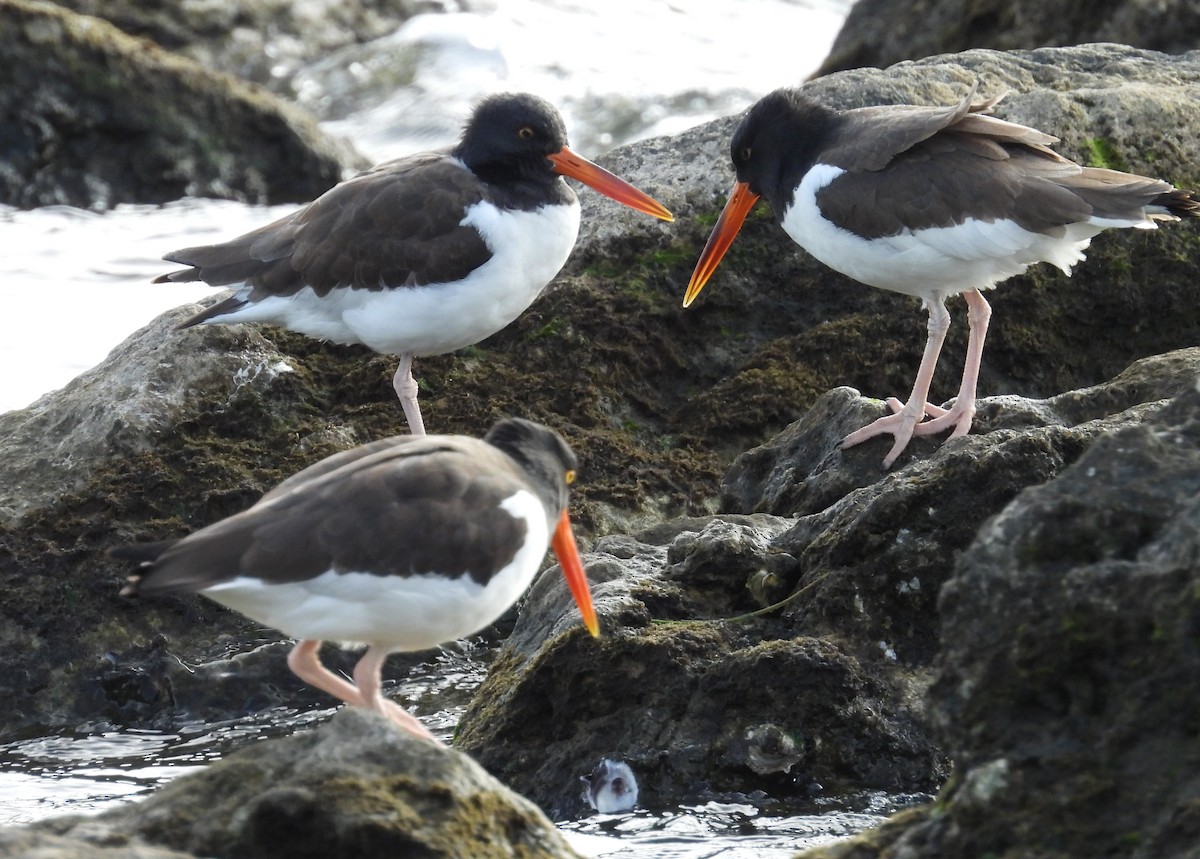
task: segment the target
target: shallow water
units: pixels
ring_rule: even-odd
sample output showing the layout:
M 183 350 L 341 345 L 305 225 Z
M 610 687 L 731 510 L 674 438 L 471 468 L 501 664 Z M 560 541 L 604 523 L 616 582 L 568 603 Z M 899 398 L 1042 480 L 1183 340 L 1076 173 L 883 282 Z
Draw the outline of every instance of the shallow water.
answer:
M 141 730 L 112 730 L 89 734 L 40 736 L 0 745 L 0 826 L 23 824 L 63 814 L 92 814 L 144 796 L 165 782 L 194 771 L 252 743 L 314 728 L 335 713 L 334 708 L 301 712 L 279 708 L 227 723 L 190 725 L 173 732 Z M 847 797 L 816 797 L 802 809 L 781 810 L 767 799 L 762 809 L 749 802 L 715 802 L 610 815 L 595 814 L 557 824 L 572 847 L 585 856 L 613 859 L 774 859 L 793 856 L 798 850 L 844 837 L 871 826 L 899 808 L 929 798 L 921 795 L 890 796 L 879 791 Z M 390 687 L 388 694 L 420 716 L 437 737 L 447 742 L 473 691 L 483 677 L 494 651 L 478 642 L 458 642 L 425 663 L 414 666 L 403 681 Z

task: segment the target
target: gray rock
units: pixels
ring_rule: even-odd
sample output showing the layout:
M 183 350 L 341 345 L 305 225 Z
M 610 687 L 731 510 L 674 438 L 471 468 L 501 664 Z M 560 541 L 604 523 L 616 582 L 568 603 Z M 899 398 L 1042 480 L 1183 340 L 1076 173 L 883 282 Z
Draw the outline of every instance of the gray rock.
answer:
M 0 828 L 0 857 L 7 859 L 188 859 L 190 854 L 135 842 L 131 839 L 115 834 L 110 837 L 94 841 L 77 838 L 58 836 L 34 830 L 11 828 Z
M 300 67 L 347 46 L 359 44 L 391 33 L 407 19 L 418 13 L 444 10 L 448 4 L 432 0 L 323 0 L 298 4 L 287 0 L 244 0 L 238 4 L 169 2 L 149 4 L 132 0 L 64 0 L 57 4 L 110 22 L 129 34 L 152 40 L 211 69 L 221 71 L 267 87 L 277 93 L 294 98 L 293 78 Z
M 1196 644 L 1200 610 L 1200 386 L 1192 387 L 1142 422 L 1100 436 L 1080 458 L 1047 483 L 1027 489 L 982 528 L 940 593 L 941 665 L 929 693 L 931 718 L 956 768 L 934 805 L 910 812 L 859 838 L 802 854 L 809 859 L 912 859 L 935 854 L 1060 857 L 1116 855 L 1137 859 L 1195 857 L 1200 835 L 1195 796 L 1200 750 L 1196 742 L 1196 713 L 1200 711 L 1200 656 Z
M 577 856 L 538 808 L 505 787 L 466 756 L 405 734 L 374 714 L 348 708 L 318 729 L 246 747 L 199 772 L 178 777 L 143 800 L 91 817 L 56 818 L 37 824 L 34 829 L 100 846 L 128 841 L 130 858 L 180 855 L 151 849 L 144 845 L 162 846 L 200 857 L 311 857 L 472 857 L 478 859 L 515 856 L 566 859 Z
M 0 40 L 6 57 L 0 72 L 0 119 L 6 130 L 6 142 L 0 164 L 0 202 L 22 208 L 59 204 L 102 210 L 125 202 L 159 203 L 187 195 L 229 198 L 259 203 L 308 201 L 341 180 L 345 168 L 359 161 L 346 143 L 336 143 L 319 130 L 313 117 L 233 78 L 213 72 L 124 33 L 100 19 L 81 16 L 51 4 L 21 0 L 0 0 Z
M 886 67 L 901 61 L 974 48 L 1005 50 L 1108 42 L 1179 54 L 1200 48 L 1200 8 L 1188 0 L 1161 0 L 1151 3 L 1134 0 L 1109 0 L 1101 5 L 1052 3 L 1033 0 L 857 0 L 816 75 L 865 66 Z
M 417 366 L 431 429 L 477 434 L 500 413 L 516 413 L 562 427 L 584 460 L 572 510 L 585 542 L 598 537 L 591 562 L 608 636 L 597 644 L 584 636 L 552 578 L 535 587 L 506 651 L 462 726 L 462 745 L 557 815 L 574 813 L 564 802 L 601 753 L 626 759 L 640 775 L 646 802 L 761 790 L 774 798 L 807 797 L 814 781 L 829 789 L 934 787 L 949 765 L 926 712 L 925 695 L 945 633 L 936 595 L 981 526 L 1020 493 L 1061 473 L 1105 433 L 1149 420 L 1196 359 L 1184 352 L 1146 363 L 1144 376 L 1106 383 L 1136 360 L 1194 345 L 1200 314 L 1194 293 L 1195 228 L 1172 224 L 1157 232 L 1100 236 L 1074 278 L 1037 271 L 998 288 L 980 392 L 989 397 L 974 435 L 946 444 L 922 441 L 887 475 L 872 447 L 837 455 L 836 439 L 882 407 L 839 386 L 852 385 L 873 397 L 906 392 L 923 342 L 921 310 L 912 300 L 847 283 L 804 257 L 760 208 L 700 303 L 685 313 L 678 306 L 683 286 L 731 179 L 725 151 L 732 119 L 613 153 L 604 164 L 661 196 L 681 217 L 673 226 L 654 223 L 584 193 L 584 231 L 568 268 L 520 320 L 482 345 Z M 332 451 L 402 430 L 390 383 L 394 360 L 266 329 L 171 332 L 165 320 L 130 345 L 129 368 L 106 370 L 169 387 L 122 412 L 136 385 L 113 386 L 96 378 L 53 396 L 0 426 L 20 443 L 4 449 L 15 483 L 0 530 L 0 576 L 14 585 L 3 603 L 0 732 L 37 725 L 98 730 L 109 724 L 168 726 L 189 715 L 235 718 L 254 679 L 278 671 L 276 704 L 310 705 L 288 685 L 279 646 L 244 659 L 247 683 L 181 686 L 172 665 L 211 663 L 262 635 L 201 599 L 118 600 L 123 570 L 103 555 L 112 543 L 179 535 L 251 504 L 266 487 Z M 951 101 L 977 79 L 985 92 L 1014 88 L 1001 113 L 1064 134 L 1063 150 L 1083 158 L 1094 150 L 1182 183 L 1195 173 L 1200 63 L 1110 45 L 1006 55 L 987 51 L 825 78 L 813 85 L 832 102 Z M 951 331 L 934 396 L 952 395 L 964 350 L 962 325 Z M 234 390 L 231 373 L 260 364 L 256 356 L 294 368 Z M 820 402 L 798 436 L 769 441 Z M 768 443 L 729 471 L 738 453 Z
M 296 365 L 252 326 L 220 326 L 204 330 L 203 337 L 174 332 L 174 326 L 199 308 L 191 304 L 167 312 L 117 346 L 101 364 L 77 377 L 61 390 L 47 394 L 25 409 L 0 414 L 0 521 L 14 522 L 29 510 L 47 505 L 64 493 L 84 486 L 97 465 L 111 459 L 132 457 L 152 449 L 177 426 L 195 418 L 205 410 L 228 408 L 240 397 L 254 397 L 278 383 L 280 375 L 296 373 Z M 207 390 L 214 399 L 199 401 L 195 391 Z M 192 348 L 202 338 L 203 347 Z
M 1054 478 L 1108 433 L 1153 422 L 1172 396 L 1192 388 L 1200 376 L 1200 347 L 1141 361 L 1108 384 L 1039 402 L 1010 397 L 982 403 L 979 433 L 938 446 L 933 440 L 913 460 L 884 475 L 875 450 L 838 451 L 838 440 L 878 407 L 845 389 L 835 390 L 776 440 L 737 459 L 726 476 L 727 500 L 740 498 L 754 514 L 678 520 L 632 538 L 604 538 L 586 559 L 606 637 L 596 644 L 578 634 L 569 596 L 553 576 L 543 577 L 527 599 L 520 620 L 460 724 L 457 743 L 559 817 L 579 810 L 553 782 L 553 773 L 582 768 L 597 749 L 613 749 L 639 771 L 643 795 L 659 802 L 695 801 L 698 790 L 737 794 L 761 789 L 776 798 L 803 798 L 814 781 L 833 791 L 931 789 L 947 774 L 939 743 L 920 702 L 947 634 L 937 597 L 980 528 L 1024 490 Z

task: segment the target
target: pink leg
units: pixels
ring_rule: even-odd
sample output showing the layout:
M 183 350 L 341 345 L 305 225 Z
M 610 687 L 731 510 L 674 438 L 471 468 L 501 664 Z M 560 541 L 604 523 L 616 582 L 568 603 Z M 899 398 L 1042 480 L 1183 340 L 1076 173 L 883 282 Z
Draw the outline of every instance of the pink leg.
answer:
M 318 640 L 300 640 L 288 655 L 288 667 L 302 680 L 310 685 L 327 693 L 338 699 L 354 706 L 364 706 L 359 690 L 353 684 L 329 671 L 319 660 L 318 651 L 322 642 Z
M 418 719 L 408 713 L 393 701 L 383 698 L 381 692 L 381 672 L 383 664 L 388 655 L 388 649 L 371 646 L 359 661 L 354 670 L 355 681 L 363 706 L 389 718 L 401 728 L 423 739 L 439 742 Z
M 950 427 L 954 427 L 950 437 L 964 436 L 969 432 L 976 409 L 976 392 L 983 348 L 991 313 L 991 307 L 978 290 L 973 290 L 963 294 L 968 306 L 969 339 L 964 371 L 958 394 L 952 407 L 948 410 L 937 408 L 933 419 L 917 426 L 914 435 L 926 435 L 939 433 Z M 931 415 L 935 413 L 927 409 Z
M 927 400 L 932 378 L 943 343 L 950 324 L 950 316 L 940 296 L 935 296 L 934 300 L 926 303 L 929 314 L 927 341 L 922 360 L 908 402 L 902 405 L 894 398 L 888 399 L 888 405 L 895 413 L 878 419 L 867 426 L 848 435 L 841 444 L 843 450 L 879 435 L 892 434 L 896 441 L 883 461 L 884 468 L 890 468 L 906 447 L 919 423 L 929 411 Z
M 410 354 L 400 355 L 400 362 L 393 380 L 393 385 L 405 413 L 411 435 L 426 435 L 425 430 L 417 399 L 418 395 L 418 386 L 411 372 L 411 368 L 414 356 Z
M 388 654 L 387 649 L 370 647 L 354 668 L 355 683 L 351 683 L 326 669 L 318 658 L 318 651 L 322 642 L 318 640 L 301 640 L 288 655 L 288 665 L 301 680 L 348 704 L 377 712 L 389 718 L 403 729 L 421 738 L 438 742 L 423 724 L 392 701 L 383 698 L 381 694 L 381 668 Z

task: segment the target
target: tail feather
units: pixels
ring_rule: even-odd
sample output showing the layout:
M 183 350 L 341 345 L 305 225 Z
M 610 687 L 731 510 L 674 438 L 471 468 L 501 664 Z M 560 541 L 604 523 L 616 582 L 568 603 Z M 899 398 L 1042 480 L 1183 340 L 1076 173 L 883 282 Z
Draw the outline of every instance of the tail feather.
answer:
M 178 541 L 178 539 L 166 540 L 113 547 L 108 550 L 109 556 L 119 560 L 135 562 L 139 565 L 140 570 L 148 572 L 160 556 Z M 138 594 L 143 572 L 136 572 L 127 578 L 128 583 L 119 593 L 124 596 L 130 596 Z
M 1177 218 L 1191 218 L 1200 217 L 1200 199 L 1195 191 L 1174 188 L 1166 192 L 1160 194 L 1151 201 L 1150 205 L 1164 210 L 1165 215 Z
M 175 330 L 181 330 L 196 326 L 208 320 L 237 310 L 245 306 L 248 302 L 240 293 L 236 293 L 216 303 L 196 314 L 186 319 L 175 326 Z

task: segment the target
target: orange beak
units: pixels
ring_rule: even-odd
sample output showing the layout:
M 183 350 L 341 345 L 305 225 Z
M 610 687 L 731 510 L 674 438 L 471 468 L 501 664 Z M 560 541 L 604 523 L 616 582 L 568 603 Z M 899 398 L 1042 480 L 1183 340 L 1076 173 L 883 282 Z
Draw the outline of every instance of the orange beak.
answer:
M 578 180 L 614 200 L 634 209 L 666 221 L 674 221 L 672 213 L 656 200 L 603 168 L 578 155 L 565 146 L 557 153 L 547 156 L 554 166 L 555 172 Z
M 687 308 L 695 299 L 715 270 L 732 243 L 748 214 L 760 197 L 750 191 L 748 183 L 737 182 L 707 242 L 690 280 L 683 302 L 683 307 Z
M 564 576 L 582 616 L 583 622 L 593 637 L 599 637 L 600 633 L 598 620 L 594 609 L 585 573 L 577 548 L 570 521 L 566 510 L 564 509 L 552 538 L 551 545 L 561 567 Z

